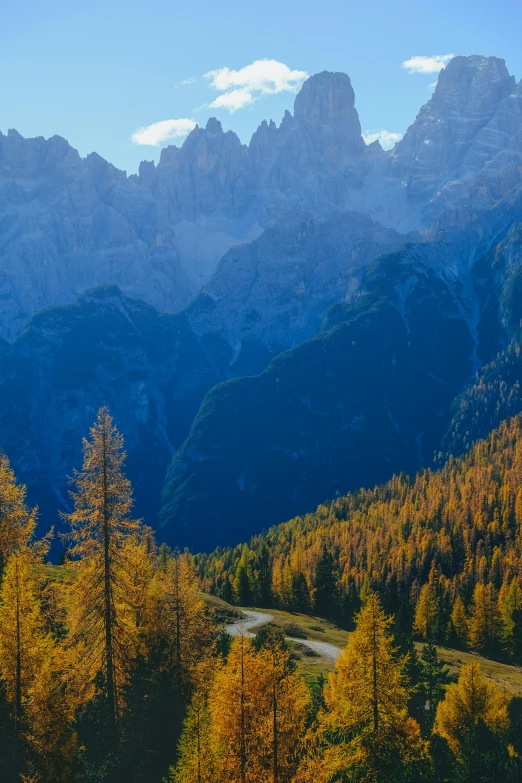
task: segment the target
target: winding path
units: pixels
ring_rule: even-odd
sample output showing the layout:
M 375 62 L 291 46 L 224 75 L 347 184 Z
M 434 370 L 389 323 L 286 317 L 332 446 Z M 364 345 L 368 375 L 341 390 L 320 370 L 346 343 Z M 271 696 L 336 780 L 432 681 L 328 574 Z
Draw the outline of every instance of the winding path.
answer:
M 255 635 L 251 631 L 253 629 L 271 622 L 274 618 L 272 614 L 252 610 L 240 609 L 246 617 L 226 625 L 224 630 L 231 636 L 238 636 L 241 634 L 251 638 Z M 298 638 L 286 637 L 287 641 L 297 643 L 307 647 L 322 656 L 332 661 L 336 661 L 341 652 L 341 649 L 331 644 L 324 642 Z

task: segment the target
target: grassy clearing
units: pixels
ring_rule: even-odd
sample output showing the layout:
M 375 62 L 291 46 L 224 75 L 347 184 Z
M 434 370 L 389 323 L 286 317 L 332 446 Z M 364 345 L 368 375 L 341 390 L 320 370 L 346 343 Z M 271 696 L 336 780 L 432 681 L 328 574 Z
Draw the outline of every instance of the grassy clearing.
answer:
M 288 629 L 296 631 L 295 642 L 290 643 L 299 670 L 308 681 L 322 673 L 324 675 L 333 670 L 334 664 L 329 660 L 317 654 L 313 654 L 298 642 L 304 633 L 307 639 L 326 642 L 342 649 L 346 646 L 349 634 L 328 621 L 311 616 L 269 609 L 265 610 L 274 616 L 273 622 L 267 625 L 281 629 L 289 637 L 294 636 Z M 472 661 L 480 663 L 483 673 L 510 694 L 522 696 L 522 667 L 498 662 L 484 657 L 476 653 L 466 652 L 439 646 L 438 651 L 441 658 L 449 666 L 451 678 L 456 680 L 462 666 Z M 418 653 L 422 650 L 423 643 L 415 642 Z
M 340 629 L 332 623 L 326 620 L 302 614 L 288 612 L 272 609 L 268 610 L 264 610 L 273 615 L 274 620 L 268 625 L 282 630 L 288 636 L 295 639 L 304 638 L 331 644 L 340 648 L 345 648 L 348 636 L 347 632 Z
M 213 619 L 217 624 L 224 625 L 232 622 L 241 618 L 242 616 L 241 610 L 228 604 L 228 603 L 217 597 L 200 591 L 199 596 L 206 606 L 209 613 Z
M 319 675 L 327 676 L 329 672 L 333 671 L 335 667 L 334 662 L 320 655 L 316 652 L 297 642 L 288 642 L 292 652 L 292 657 L 300 674 L 308 684 L 317 679 Z
M 438 650 L 440 658 L 446 662 L 450 669 L 450 675 L 453 679 L 457 679 L 460 670 L 462 666 L 470 662 L 478 662 L 484 674 L 498 685 L 506 689 L 509 694 L 518 695 L 522 695 L 522 667 L 498 662 L 492 660 L 471 652 L 466 652 L 439 646 Z M 421 643 L 414 643 L 419 653 L 424 645 Z

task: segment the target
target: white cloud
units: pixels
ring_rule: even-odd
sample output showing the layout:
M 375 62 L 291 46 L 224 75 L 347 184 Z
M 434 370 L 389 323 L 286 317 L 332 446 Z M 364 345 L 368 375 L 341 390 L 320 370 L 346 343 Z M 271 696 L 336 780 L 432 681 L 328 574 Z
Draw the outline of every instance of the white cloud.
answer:
M 403 62 L 401 66 L 410 73 L 432 74 L 440 72 L 454 56 L 453 54 L 447 54 L 443 55 L 423 56 L 414 56 Z
M 185 79 L 179 82 L 175 85 L 175 87 L 191 85 L 197 82 L 197 78 L 193 76 Z
M 222 93 L 210 104 L 210 108 L 225 108 L 233 112 L 258 100 L 262 95 L 275 94 L 285 91 L 296 92 L 308 75 L 305 71 L 293 70 L 283 63 L 273 60 L 258 60 L 239 70 L 233 70 L 226 67 L 211 71 L 204 75 L 209 80 L 210 86 Z
M 433 89 L 437 86 L 437 82 L 436 81 L 431 83 L 428 86 L 428 88 Z
M 377 140 L 378 140 L 384 149 L 390 149 L 402 138 L 402 134 L 393 132 L 384 129 L 382 130 L 367 130 L 362 133 L 364 140 L 367 144 L 370 144 Z
M 243 107 L 254 102 L 255 99 L 253 94 L 249 89 L 243 88 L 241 89 L 236 89 L 229 92 L 226 92 L 216 98 L 210 105 L 211 108 L 225 108 L 232 112 L 234 112 Z
M 184 118 L 182 119 L 174 119 L 157 122 L 145 127 L 138 128 L 131 137 L 134 144 L 143 145 L 158 146 L 163 142 L 168 140 L 185 136 L 197 125 L 194 120 Z

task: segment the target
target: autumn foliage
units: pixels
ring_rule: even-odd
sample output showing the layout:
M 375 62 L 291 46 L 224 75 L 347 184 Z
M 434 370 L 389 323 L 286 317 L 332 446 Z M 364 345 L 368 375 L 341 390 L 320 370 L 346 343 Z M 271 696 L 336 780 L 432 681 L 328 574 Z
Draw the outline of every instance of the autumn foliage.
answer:
M 30 509 L 6 457 L 0 457 L 0 739 L 0 780 L 9 782 L 131 783 L 349 783 L 492 782 L 519 783 L 522 779 L 522 702 L 484 677 L 477 662 L 462 667 L 458 681 L 450 682 L 436 644 L 467 647 L 498 659 L 522 661 L 522 420 L 509 421 L 461 460 L 450 460 L 441 471 L 424 471 L 414 481 L 400 475 L 384 486 L 355 493 L 253 539 L 251 544 L 196 557 L 157 545 L 151 530 L 133 516 L 132 487 L 126 476 L 123 440 L 106 408 L 102 408 L 84 444 L 83 466 L 72 475 L 65 562 L 59 568 L 45 563 L 50 540 L 34 538 L 38 510 Z M 348 642 L 329 677 L 306 682 L 296 668 L 295 655 L 284 636 L 267 629 L 255 638 L 243 631 L 231 641 L 216 625 L 202 599 L 201 586 L 240 604 L 275 605 L 328 617 L 350 627 Z M 425 642 L 419 655 L 411 639 Z

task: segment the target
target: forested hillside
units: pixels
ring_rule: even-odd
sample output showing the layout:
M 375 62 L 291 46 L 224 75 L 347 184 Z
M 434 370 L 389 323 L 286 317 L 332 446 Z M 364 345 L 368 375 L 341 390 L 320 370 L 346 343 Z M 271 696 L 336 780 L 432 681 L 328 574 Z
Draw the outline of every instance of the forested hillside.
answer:
M 459 454 L 468 450 L 473 443 L 484 437 L 504 419 L 522 412 L 522 363 L 520 339 L 512 342 L 490 362 L 483 366 L 464 392 L 456 398 L 453 404 L 453 416 L 443 441 L 443 449 L 448 453 Z
M 243 604 L 252 601 L 264 606 L 274 605 L 304 611 L 313 607 L 317 613 L 349 625 L 361 604 L 361 591 L 372 588 L 378 592 L 387 611 L 396 614 L 399 629 L 428 638 L 508 657 L 517 655 L 522 664 L 522 578 L 522 416 L 505 422 L 461 459 L 450 458 L 440 471 L 424 470 L 413 479 L 401 474 L 382 486 L 353 493 L 318 508 L 315 512 L 270 529 L 266 534 L 254 537 L 249 544 L 197 557 L 198 567 L 205 588 Z

